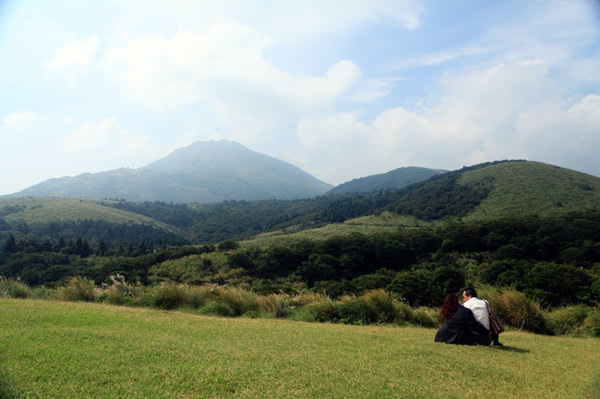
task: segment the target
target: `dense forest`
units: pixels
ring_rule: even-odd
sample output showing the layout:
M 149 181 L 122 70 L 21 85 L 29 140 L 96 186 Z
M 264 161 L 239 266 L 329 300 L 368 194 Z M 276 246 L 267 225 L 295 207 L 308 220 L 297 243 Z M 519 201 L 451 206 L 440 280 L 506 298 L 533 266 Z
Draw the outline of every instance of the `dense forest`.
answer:
M 93 244 L 82 238 L 66 240 L 60 237 L 55 241 L 8 237 L 2 245 L 0 255 L 0 276 L 18 278 L 31 285 L 57 285 L 70 276 L 85 276 L 101 284 L 117 273 L 132 281 L 149 284 L 165 281 L 194 284 L 215 283 L 245 287 L 261 293 L 290 292 L 301 289 L 312 290 L 336 297 L 346 294 L 361 294 L 367 290 L 383 288 L 399 295 L 413 306 L 439 306 L 446 292 L 459 290 L 467 284 L 490 284 L 496 286 L 510 286 L 535 298 L 544 306 L 584 303 L 589 304 L 600 301 L 600 211 L 585 211 L 550 218 L 522 217 L 475 223 L 467 223 L 451 220 L 431 229 L 416 229 L 367 235 L 358 233 L 321 240 L 309 240 L 283 245 L 274 245 L 264 248 L 252 247 L 229 240 L 219 244 L 158 246 L 149 241 L 142 241 L 136 245 L 110 245 L 104 239 Z

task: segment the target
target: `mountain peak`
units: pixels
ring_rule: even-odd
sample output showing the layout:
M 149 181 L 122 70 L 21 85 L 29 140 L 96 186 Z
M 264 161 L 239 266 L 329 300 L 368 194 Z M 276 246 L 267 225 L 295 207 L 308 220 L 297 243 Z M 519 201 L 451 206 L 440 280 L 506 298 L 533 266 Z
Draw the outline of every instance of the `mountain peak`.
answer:
M 237 142 L 222 140 L 206 142 L 198 141 L 188 146 L 176 149 L 167 156 L 135 171 L 125 174 L 120 171 L 111 171 L 59 179 L 51 179 L 15 194 L 21 196 L 48 196 L 90 198 L 121 198 L 131 201 L 195 202 L 204 203 L 228 200 L 296 199 L 318 196 L 326 192 L 331 186 L 317 179 L 293 165 L 250 150 Z

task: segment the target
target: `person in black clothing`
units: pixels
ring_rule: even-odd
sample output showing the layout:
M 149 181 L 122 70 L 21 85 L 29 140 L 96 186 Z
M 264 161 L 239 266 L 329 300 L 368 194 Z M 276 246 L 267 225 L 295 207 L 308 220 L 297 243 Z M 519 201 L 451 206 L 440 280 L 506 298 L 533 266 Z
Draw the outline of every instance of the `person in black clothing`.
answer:
M 452 293 L 447 295 L 443 306 L 441 312 L 444 319 L 444 324 L 437 332 L 434 341 L 442 343 L 464 345 L 490 345 L 489 331 L 476 320 L 471 310 L 464 307 L 459 303 L 459 298 L 457 294 Z

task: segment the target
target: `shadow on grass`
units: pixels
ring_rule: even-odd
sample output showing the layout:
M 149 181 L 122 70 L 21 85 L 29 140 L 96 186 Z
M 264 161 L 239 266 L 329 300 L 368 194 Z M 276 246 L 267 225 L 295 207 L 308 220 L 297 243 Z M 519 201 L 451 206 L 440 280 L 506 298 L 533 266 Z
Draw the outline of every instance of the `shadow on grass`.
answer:
M 504 345 L 502 346 L 491 346 L 491 348 L 498 350 L 509 352 L 518 353 L 530 353 L 530 350 L 526 349 L 522 349 L 520 348 Z

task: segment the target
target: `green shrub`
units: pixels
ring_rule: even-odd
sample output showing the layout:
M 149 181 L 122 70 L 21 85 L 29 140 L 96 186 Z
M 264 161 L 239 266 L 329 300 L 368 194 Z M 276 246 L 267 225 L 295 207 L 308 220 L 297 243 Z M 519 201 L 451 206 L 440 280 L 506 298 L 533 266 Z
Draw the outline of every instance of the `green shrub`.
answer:
M 398 311 L 399 300 L 391 294 L 382 289 L 376 289 L 378 290 L 367 291 L 363 296 L 368 305 L 377 316 L 376 322 L 381 323 L 395 323 L 398 319 L 399 312 Z
M 103 302 L 105 302 L 112 305 L 124 305 L 125 303 L 125 296 L 123 292 L 118 290 L 109 290 L 105 291 L 100 295 L 98 299 Z
M 65 286 L 60 288 L 58 295 L 59 298 L 66 301 L 83 301 L 90 302 L 95 300 L 97 291 L 96 286 L 93 280 L 86 278 L 76 277 L 68 280 Z
M 368 301 L 366 301 L 364 297 L 346 296 L 337 301 L 332 304 L 337 309 L 338 317 L 332 321 L 338 321 L 347 324 L 353 324 L 357 325 L 370 324 L 376 322 L 378 318 L 378 316 L 374 308 L 371 307 Z
M 185 286 L 173 284 L 174 283 L 164 283 L 159 286 L 156 289 L 154 301 L 154 305 L 155 307 L 167 310 L 174 309 L 180 307 L 185 306 L 187 302 L 187 294 Z
M 57 291 L 54 289 L 44 286 L 33 287 L 31 294 L 31 298 L 38 299 L 47 300 L 51 300 L 56 298 L 57 296 Z
M 406 302 L 398 301 L 396 304 L 396 324 L 400 324 L 400 325 L 413 322 L 413 309 Z
M 430 328 L 435 328 L 441 326 L 441 316 L 440 312 L 436 309 L 427 307 L 420 307 L 413 310 L 412 316 L 411 323 L 420 326 Z
M 590 309 L 586 318 L 582 324 L 582 328 L 585 332 L 589 332 L 591 336 L 600 337 L 600 305 L 596 305 L 594 308 Z
M 266 314 L 271 316 L 275 318 L 284 318 L 288 315 L 290 308 L 289 304 L 290 300 L 290 296 L 286 294 L 268 294 L 270 295 L 258 296 L 257 298 L 257 302 L 259 306 Z
M 6 297 L 11 298 L 21 298 L 21 299 L 30 297 L 32 291 L 30 287 L 26 284 L 18 280 L 1 278 L 0 281 L 0 290 Z
M 499 288 L 488 286 L 477 288 L 479 298 L 487 300 L 495 313 L 501 320 L 505 326 L 508 326 L 528 330 L 535 333 L 552 333 L 539 303 L 529 297 L 523 293 L 509 288 Z
M 561 307 L 546 313 L 546 317 L 549 327 L 554 334 L 560 335 L 572 333 L 580 330 L 589 313 L 590 309 L 589 307 L 582 305 Z
M 211 301 L 204 306 L 198 310 L 198 313 L 204 315 L 211 315 L 223 317 L 235 317 L 235 312 L 233 308 L 228 304 L 221 301 Z
M 234 310 L 234 315 L 239 316 L 250 311 L 256 311 L 260 309 L 256 294 L 246 290 L 233 287 L 224 287 L 220 293 L 220 299 L 227 304 Z

